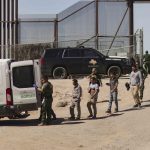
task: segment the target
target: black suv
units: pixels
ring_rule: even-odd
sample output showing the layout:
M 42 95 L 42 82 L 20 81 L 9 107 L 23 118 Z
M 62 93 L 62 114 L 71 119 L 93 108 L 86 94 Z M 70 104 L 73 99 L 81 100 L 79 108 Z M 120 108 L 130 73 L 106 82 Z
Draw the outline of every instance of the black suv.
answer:
M 42 54 L 40 62 L 41 62 L 41 71 L 43 75 L 47 75 L 52 77 L 55 78 L 65 78 L 69 75 L 86 75 L 91 73 L 91 69 L 94 68 L 92 67 L 97 68 L 99 74 L 109 75 L 113 70 L 113 72 L 115 71 L 119 76 L 123 74 L 127 74 L 131 72 L 131 66 L 128 59 L 126 58 L 111 57 L 105 56 L 98 51 L 94 49 L 90 48 L 57 48 L 55 49 L 45 49 L 43 54 Z

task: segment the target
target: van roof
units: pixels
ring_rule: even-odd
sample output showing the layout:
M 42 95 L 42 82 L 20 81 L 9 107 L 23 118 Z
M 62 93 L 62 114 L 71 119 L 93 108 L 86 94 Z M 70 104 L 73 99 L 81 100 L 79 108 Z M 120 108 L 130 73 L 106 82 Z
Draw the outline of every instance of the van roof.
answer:
M 11 60 L 12 59 L 0 59 L 0 62 L 7 62 Z

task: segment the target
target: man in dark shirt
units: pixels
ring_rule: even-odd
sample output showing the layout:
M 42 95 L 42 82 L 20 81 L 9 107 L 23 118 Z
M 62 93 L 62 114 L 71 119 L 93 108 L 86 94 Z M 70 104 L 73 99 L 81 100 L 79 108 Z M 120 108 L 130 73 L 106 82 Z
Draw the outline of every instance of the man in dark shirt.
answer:
M 43 125 L 48 124 L 51 120 L 51 114 L 56 120 L 56 116 L 52 108 L 53 96 L 52 98 L 53 90 L 53 85 L 48 81 L 48 77 L 47 76 L 43 76 L 41 80 L 42 84 L 42 88 L 38 88 L 39 91 L 41 91 L 43 98 L 42 105 L 41 110 L 42 108 L 41 115 L 41 123 L 38 125 Z
M 140 67 L 140 66 L 138 62 L 136 62 L 136 65 L 138 69 L 141 73 L 143 82 L 142 83 L 139 90 L 139 97 L 141 102 L 142 102 L 144 90 L 145 88 L 145 79 L 147 78 L 148 74 L 148 72 L 144 69 L 146 68 Z
M 148 51 L 146 51 L 144 57 L 143 55 L 143 60 L 144 64 L 143 65 L 145 70 L 149 73 L 150 73 L 150 53 L 149 55 Z

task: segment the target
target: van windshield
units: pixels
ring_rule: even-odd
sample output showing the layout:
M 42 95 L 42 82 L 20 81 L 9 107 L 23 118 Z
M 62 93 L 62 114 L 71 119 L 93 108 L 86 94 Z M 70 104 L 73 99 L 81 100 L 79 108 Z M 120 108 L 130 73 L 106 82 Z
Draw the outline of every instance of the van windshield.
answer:
M 26 88 L 33 87 L 34 81 L 33 65 L 28 65 L 30 66 L 26 66 L 14 67 L 12 71 L 13 73 L 13 84 L 15 87 L 22 88 Z

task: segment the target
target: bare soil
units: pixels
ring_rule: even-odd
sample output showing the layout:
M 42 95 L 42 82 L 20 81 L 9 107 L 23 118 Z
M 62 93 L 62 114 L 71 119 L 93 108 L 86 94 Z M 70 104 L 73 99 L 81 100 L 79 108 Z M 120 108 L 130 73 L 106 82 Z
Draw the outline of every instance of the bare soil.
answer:
M 102 79 L 103 87 L 101 87 L 98 100 L 97 107 L 98 110 L 97 119 L 87 119 L 88 111 L 86 106 L 87 100 L 87 95 L 88 79 L 79 79 L 79 83 L 83 89 L 83 95 L 81 103 L 82 116 L 81 120 L 75 121 L 70 121 L 66 118 L 70 117 L 69 112 L 69 105 L 65 107 L 56 107 L 56 103 L 60 101 L 66 101 L 70 102 L 70 96 L 72 89 L 72 79 L 60 80 L 50 80 L 54 86 L 54 102 L 53 107 L 58 117 L 57 121 L 52 121 L 51 125 L 43 126 L 38 126 L 39 111 L 31 112 L 30 111 L 31 115 L 27 119 L 9 120 L 6 118 L 0 120 L 0 138 L 1 136 L 0 145 L 0 150 L 4 149 L 7 150 L 73 150 L 150 150 L 150 84 L 150 75 L 146 80 L 145 85 L 144 100 L 143 98 L 142 108 L 133 109 L 134 101 L 132 97 L 131 92 L 126 90 L 125 83 L 130 80 L 126 78 L 119 78 L 119 112 L 112 115 L 105 114 L 108 105 L 109 95 L 109 87 L 105 85 L 108 81 L 108 79 Z M 114 110 L 114 104 L 112 110 Z

